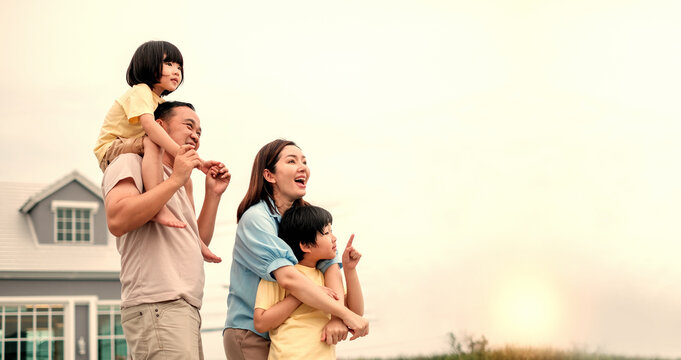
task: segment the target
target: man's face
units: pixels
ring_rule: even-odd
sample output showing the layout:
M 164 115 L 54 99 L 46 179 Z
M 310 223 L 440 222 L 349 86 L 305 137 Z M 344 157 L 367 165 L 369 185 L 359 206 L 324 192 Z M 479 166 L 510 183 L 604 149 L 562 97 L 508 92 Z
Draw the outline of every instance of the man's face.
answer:
M 194 146 L 194 150 L 199 150 L 201 130 L 199 117 L 195 112 L 188 107 L 182 106 L 173 108 L 173 114 L 165 121 L 160 121 L 161 126 L 165 129 L 168 134 L 177 144 L 182 145 L 188 144 Z

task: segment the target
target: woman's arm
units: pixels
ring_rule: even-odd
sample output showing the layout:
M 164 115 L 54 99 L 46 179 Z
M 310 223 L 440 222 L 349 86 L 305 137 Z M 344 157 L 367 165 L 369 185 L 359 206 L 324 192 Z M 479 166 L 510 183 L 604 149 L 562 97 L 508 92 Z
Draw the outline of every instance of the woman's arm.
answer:
M 369 325 L 367 320 L 351 311 L 337 301 L 329 297 L 325 291 L 319 286 L 306 277 L 292 266 L 283 266 L 274 271 L 275 277 L 279 285 L 291 293 L 302 302 L 310 306 L 339 317 L 345 324 L 349 328 L 354 331 L 355 337 L 360 337 L 367 334 Z
M 301 303 L 298 299 L 291 295 L 288 295 L 281 301 L 275 304 L 268 309 L 258 308 L 254 309 L 254 326 L 257 331 L 262 333 L 267 332 L 278 327 L 296 310 Z

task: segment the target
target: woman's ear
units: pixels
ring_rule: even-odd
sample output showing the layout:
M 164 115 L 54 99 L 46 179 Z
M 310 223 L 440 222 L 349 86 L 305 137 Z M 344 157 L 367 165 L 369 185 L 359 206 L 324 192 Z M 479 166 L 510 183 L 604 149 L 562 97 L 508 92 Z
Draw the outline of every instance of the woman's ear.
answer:
M 263 177 L 267 182 L 272 183 L 276 183 L 276 181 L 274 175 L 268 169 L 264 169 L 263 172 Z

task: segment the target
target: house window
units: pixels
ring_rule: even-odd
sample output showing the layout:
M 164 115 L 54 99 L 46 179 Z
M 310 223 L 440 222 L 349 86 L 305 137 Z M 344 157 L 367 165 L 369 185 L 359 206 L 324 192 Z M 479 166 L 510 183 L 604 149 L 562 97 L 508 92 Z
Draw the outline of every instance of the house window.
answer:
M 33 304 L 31 305 L 0 305 L 0 353 L 3 359 L 27 359 L 64 360 L 64 304 Z
M 127 345 L 122 330 L 120 309 L 120 305 L 98 305 L 97 315 L 98 323 L 97 337 L 98 345 L 98 359 L 103 360 L 125 360 L 127 355 Z
M 92 243 L 94 234 L 94 214 L 97 212 L 99 204 L 95 202 L 56 201 L 55 201 L 52 201 L 52 210 L 55 215 L 54 227 L 55 241 L 58 243 Z

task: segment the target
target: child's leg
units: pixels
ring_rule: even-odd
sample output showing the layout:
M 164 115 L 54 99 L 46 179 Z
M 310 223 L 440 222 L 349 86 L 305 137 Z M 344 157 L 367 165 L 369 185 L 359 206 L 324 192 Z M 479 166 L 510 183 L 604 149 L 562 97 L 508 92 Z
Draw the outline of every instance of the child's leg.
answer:
M 144 155 L 142 161 L 142 176 L 146 192 L 157 185 L 162 182 L 162 166 L 161 168 L 162 149 L 146 136 L 144 139 Z M 165 204 L 152 220 L 166 226 L 183 228 L 187 225 L 176 218 Z

